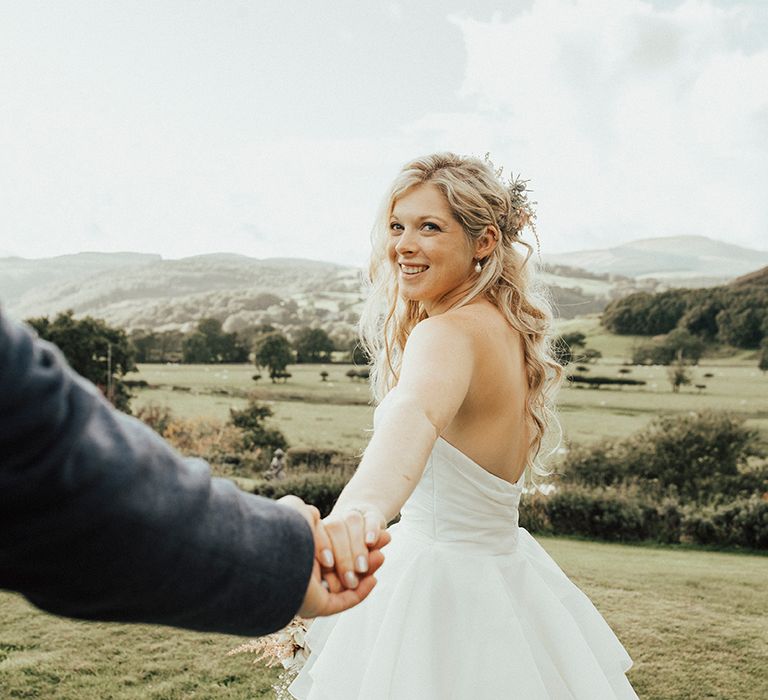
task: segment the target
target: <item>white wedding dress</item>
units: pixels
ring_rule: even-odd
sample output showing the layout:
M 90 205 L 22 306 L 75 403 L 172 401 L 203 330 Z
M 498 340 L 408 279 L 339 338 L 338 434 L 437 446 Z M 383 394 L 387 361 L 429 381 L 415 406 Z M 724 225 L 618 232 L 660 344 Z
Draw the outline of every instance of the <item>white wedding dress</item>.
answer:
M 393 540 L 384 548 L 385 562 L 376 575 L 379 583 L 361 605 L 334 616 L 314 620 L 305 639 L 311 655 L 288 691 L 300 700 L 603 700 L 638 698 L 624 674 L 633 664 L 625 649 L 587 596 L 571 581 L 526 529 L 518 527 L 518 505 L 523 487 L 491 474 L 440 437 L 428 460 L 422 478 L 401 511 L 401 520 L 389 528 Z M 386 397 L 374 414 L 374 426 L 387 404 Z

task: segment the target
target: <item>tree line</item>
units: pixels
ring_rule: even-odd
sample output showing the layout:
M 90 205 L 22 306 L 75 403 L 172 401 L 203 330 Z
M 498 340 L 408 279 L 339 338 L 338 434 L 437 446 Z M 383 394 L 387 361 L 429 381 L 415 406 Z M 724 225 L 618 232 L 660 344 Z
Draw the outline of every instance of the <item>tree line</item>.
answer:
M 762 274 L 747 283 L 703 289 L 676 289 L 654 294 L 636 293 L 610 303 L 601 316 L 601 324 L 613 333 L 666 337 L 637 347 L 633 354 L 633 363 L 670 364 L 683 358 L 696 363 L 708 345 L 719 343 L 743 349 L 758 349 L 758 365 L 762 371 L 768 370 L 768 287 Z
M 356 343 L 335 342 L 324 329 L 305 327 L 299 329 L 292 339 L 270 325 L 259 325 L 237 333 L 228 333 L 223 330 L 221 322 L 213 318 L 202 318 L 191 333 L 136 330 L 129 335 L 122 329 L 109 326 L 104 320 L 88 317 L 77 319 L 71 309 L 52 318 L 46 316 L 26 319 L 41 338 L 57 345 L 73 369 L 99 387 L 107 398 L 121 410 L 129 410 L 130 388 L 123 376 L 136 369 L 136 363 L 176 362 L 201 364 L 218 363 L 244 363 L 253 360 L 258 368 L 266 368 L 272 381 L 287 378 L 286 366 L 295 363 L 331 362 L 333 351 L 346 352 L 349 360 L 361 365 L 367 365 L 367 358 Z
M 736 287 L 723 286 L 705 289 L 676 289 L 654 294 L 644 292 L 632 294 L 608 304 L 602 315 L 602 325 L 615 334 L 654 335 L 666 334 L 675 329 L 683 329 L 705 341 L 716 341 L 740 348 L 756 349 L 768 334 L 768 287 L 761 285 L 747 285 Z

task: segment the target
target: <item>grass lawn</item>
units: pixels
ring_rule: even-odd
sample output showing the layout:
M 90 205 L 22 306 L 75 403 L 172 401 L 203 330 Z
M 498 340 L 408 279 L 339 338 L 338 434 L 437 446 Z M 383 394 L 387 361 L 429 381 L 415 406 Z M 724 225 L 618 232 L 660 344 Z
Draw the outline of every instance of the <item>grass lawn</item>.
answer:
M 768 574 L 768 556 L 673 548 L 634 546 L 540 536 L 539 541 L 601 611 L 635 661 L 629 677 L 642 700 L 680 700 L 725 699 L 758 700 L 768 697 L 768 599 L 764 593 Z M 252 665 L 249 656 L 226 657 L 226 651 L 243 641 L 237 637 L 184 632 L 162 627 L 89 623 L 60 619 L 37 611 L 16 594 L 0 593 L 0 698 L 55 698 L 59 700 L 145 700 L 250 699 L 270 696 L 269 686 L 278 673 Z
M 541 543 L 598 606 L 635 661 L 629 676 L 642 700 L 761 699 L 768 697 L 768 556 L 677 547 L 633 546 L 540 536 Z M 243 640 L 235 637 L 184 632 L 160 627 L 95 624 L 59 619 L 35 610 L 17 595 L 0 592 L 0 698 L 151 700 L 270 697 L 270 685 L 279 672 L 254 666 L 247 656 L 227 657 L 226 652 Z M 350 365 L 292 365 L 292 379 L 286 385 L 251 379 L 256 370 L 250 365 L 144 365 L 129 379 L 145 379 L 153 388 L 136 390 L 135 409 L 151 402 L 168 405 L 179 417 L 227 420 L 230 407 L 242 407 L 251 393 L 274 409 L 273 424 L 285 433 L 291 445 L 361 451 L 373 420 L 367 386 L 344 376 Z M 741 356 L 706 361 L 694 370 L 694 384 L 706 384 L 705 390 L 686 387 L 674 395 L 669 388 L 664 367 L 634 367 L 628 377 L 647 380 L 646 387 L 594 390 L 565 387 L 560 394 L 560 410 L 567 441 L 583 442 L 630 435 L 660 413 L 683 413 L 707 408 L 728 409 L 746 417 L 768 443 L 768 378 L 757 371 L 754 359 Z M 602 350 L 605 358 L 589 368 L 589 374 L 616 376 L 635 339 L 604 334 L 592 318 L 564 322 L 562 330 L 585 330 L 589 346 Z M 319 372 L 329 371 L 328 381 L 321 382 Z
M 286 384 L 251 380 L 254 370 L 252 365 L 143 365 L 130 378 L 146 380 L 153 388 L 137 389 L 132 404 L 136 408 L 151 403 L 168 405 L 180 417 L 227 421 L 230 407 L 242 408 L 250 394 L 271 406 L 275 413 L 274 422 L 284 433 L 292 445 L 339 449 L 359 453 L 367 442 L 366 431 L 373 424 L 367 384 L 349 380 L 344 374 L 352 365 L 290 365 L 289 370 L 293 376 Z M 755 362 L 743 359 L 707 360 L 692 369 L 693 383 L 674 394 L 667 381 L 667 368 L 655 366 L 624 367 L 620 358 L 614 355 L 588 366 L 588 376 L 620 377 L 619 369 L 630 369 L 627 377 L 646 381 L 646 385 L 637 387 L 589 389 L 579 385 L 563 385 L 558 402 L 566 441 L 580 443 L 623 437 L 639 430 L 659 413 L 683 413 L 708 408 L 729 410 L 745 417 L 749 426 L 758 429 L 768 446 L 768 377 L 757 370 Z M 324 369 L 329 372 L 329 381 L 322 382 L 318 373 Z M 613 344 L 625 342 L 626 338 L 611 336 Z M 696 384 L 707 387 L 698 390 Z

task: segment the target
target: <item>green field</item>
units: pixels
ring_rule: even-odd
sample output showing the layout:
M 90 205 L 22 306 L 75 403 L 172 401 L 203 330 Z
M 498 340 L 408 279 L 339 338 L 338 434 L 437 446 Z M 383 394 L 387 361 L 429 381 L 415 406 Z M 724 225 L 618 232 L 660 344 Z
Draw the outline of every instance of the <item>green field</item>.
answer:
M 560 538 L 537 537 L 568 575 L 585 591 L 605 617 L 635 661 L 629 677 L 642 700 L 727 700 L 762 700 L 768 696 L 768 604 L 764 589 L 768 576 L 768 556 L 599 543 Z M 53 617 L 35 610 L 18 596 L 0 592 L 0 698 L 55 698 L 59 700 L 157 700 L 248 699 L 268 697 L 270 684 L 276 673 L 253 665 L 247 656 L 226 657 L 226 652 L 243 641 L 236 637 L 185 632 L 161 627 L 88 623 Z
M 547 537 L 537 538 L 600 609 L 635 661 L 629 677 L 642 699 L 727 699 L 756 700 L 768 697 L 768 604 L 768 557 L 754 554 L 728 553 L 681 547 L 634 546 Z M 17 595 L 0 593 L 0 698 L 139 699 L 257 698 L 270 696 L 270 685 L 278 672 L 253 666 L 247 656 L 226 657 L 226 652 L 243 640 L 226 636 L 198 634 L 157 627 L 95 624 L 60 619 L 36 611 Z M 129 379 L 146 381 L 151 387 L 134 390 L 133 409 L 152 403 L 167 405 L 179 418 L 226 421 L 230 408 L 244 406 L 251 395 L 268 404 L 274 411 L 273 424 L 284 432 L 292 446 L 334 448 L 359 454 L 369 438 L 373 415 L 367 385 L 344 376 L 350 365 L 291 365 L 292 378 L 285 385 L 253 380 L 254 366 L 143 365 Z M 662 413 L 686 413 L 707 408 L 732 410 L 761 432 L 763 443 L 768 445 L 768 378 L 757 370 L 755 360 L 746 353 L 730 358 L 709 359 L 693 369 L 694 383 L 707 385 L 703 390 L 685 386 L 677 395 L 669 388 L 664 367 L 631 367 L 630 378 L 646 380 L 646 387 L 596 390 L 564 387 L 558 400 L 566 442 L 586 442 L 628 436 Z M 604 360 L 589 366 L 589 375 L 617 376 L 636 339 L 604 334 L 593 317 L 564 322 L 561 330 L 582 330 L 588 333 L 588 345 L 602 351 Z M 329 371 L 328 382 L 321 381 L 322 370 Z
M 131 379 L 142 379 L 157 388 L 136 390 L 135 407 L 153 403 L 169 405 L 179 417 L 227 420 L 230 407 L 243 407 L 250 393 L 269 404 L 275 412 L 274 420 L 293 446 L 332 448 L 358 453 L 365 447 L 372 423 L 372 410 L 367 386 L 362 382 L 349 380 L 344 374 L 352 365 L 293 365 L 288 368 L 293 376 L 286 384 L 251 380 L 255 370 L 251 365 L 142 365 Z M 647 381 L 643 387 L 608 388 L 594 389 L 565 385 L 560 392 L 558 404 L 566 441 L 581 443 L 626 436 L 642 428 L 656 415 L 670 413 L 686 413 L 708 408 L 729 410 L 746 418 L 749 425 L 760 431 L 764 443 L 768 444 L 768 377 L 757 370 L 754 361 L 743 359 L 706 360 L 692 369 L 693 385 L 700 384 L 707 388 L 683 387 L 678 394 L 672 392 L 666 376 L 666 368 L 653 366 L 630 367 L 629 378 Z M 625 369 L 619 356 L 608 356 L 589 367 L 589 376 L 620 377 L 619 369 Z M 319 373 L 323 370 L 329 371 L 329 381 L 321 382 Z

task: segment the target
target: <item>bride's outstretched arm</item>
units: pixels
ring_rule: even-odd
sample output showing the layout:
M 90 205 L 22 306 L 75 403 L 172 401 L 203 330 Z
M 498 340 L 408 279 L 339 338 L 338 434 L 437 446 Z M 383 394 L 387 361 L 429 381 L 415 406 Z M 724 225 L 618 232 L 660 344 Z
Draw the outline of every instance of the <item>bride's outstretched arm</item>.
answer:
M 387 410 L 383 413 L 357 470 L 342 492 L 331 513 L 324 523 L 333 544 L 334 564 L 342 579 L 354 585 L 354 580 L 343 577 L 366 551 L 364 535 L 373 531 L 372 540 L 377 541 L 379 529 L 395 517 L 418 483 L 436 439 L 451 422 L 464 401 L 469 388 L 475 361 L 471 336 L 461 325 L 459 317 L 440 315 L 423 320 L 412 330 L 405 348 L 397 390 L 388 399 Z M 343 545 L 345 541 L 351 542 L 348 548 Z

